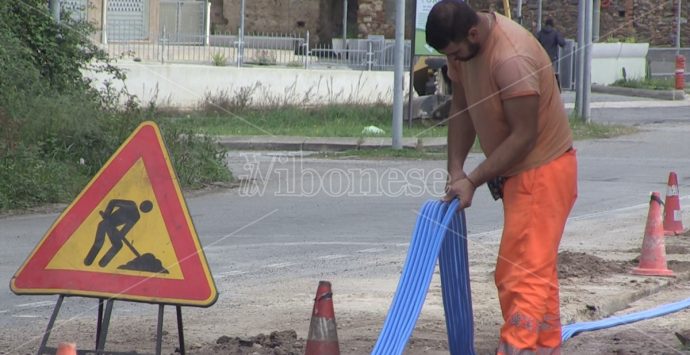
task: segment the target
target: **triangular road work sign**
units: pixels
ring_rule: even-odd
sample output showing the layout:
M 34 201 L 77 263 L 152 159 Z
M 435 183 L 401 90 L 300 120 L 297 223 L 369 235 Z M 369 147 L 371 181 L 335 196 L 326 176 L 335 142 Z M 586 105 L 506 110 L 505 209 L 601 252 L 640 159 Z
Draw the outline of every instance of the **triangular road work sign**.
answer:
M 11 280 L 11 290 L 18 294 L 61 294 L 193 306 L 210 306 L 217 300 L 217 291 L 158 127 L 154 122 L 144 122 L 130 136 L 54 223 Z

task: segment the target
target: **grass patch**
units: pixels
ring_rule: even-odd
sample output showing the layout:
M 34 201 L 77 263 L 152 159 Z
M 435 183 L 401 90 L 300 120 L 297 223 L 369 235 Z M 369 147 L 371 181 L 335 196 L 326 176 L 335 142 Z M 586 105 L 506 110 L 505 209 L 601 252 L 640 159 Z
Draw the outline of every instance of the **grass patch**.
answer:
M 307 108 L 289 107 L 270 109 L 255 109 L 245 108 L 236 116 L 193 113 L 185 116 L 170 117 L 162 120 L 180 129 L 217 136 L 239 136 L 262 135 L 320 137 L 361 137 L 363 128 L 372 124 L 386 131 L 384 137 L 390 137 L 390 122 L 392 115 L 392 107 L 381 105 L 331 105 Z M 570 122 L 575 140 L 603 138 L 609 138 L 633 133 L 637 130 L 630 126 L 590 123 L 571 117 Z M 411 128 L 404 122 L 403 137 L 447 137 L 447 129 L 446 125 L 433 127 L 433 122 L 416 120 Z M 474 151 L 478 151 L 478 144 L 475 143 Z
M 176 125 L 196 132 L 222 136 L 267 135 L 301 136 L 312 137 L 361 137 L 363 129 L 368 126 L 375 126 L 384 130 L 382 137 L 391 137 L 390 131 L 392 112 L 392 107 L 387 105 L 328 105 L 316 107 L 301 107 L 291 106 L 272 108 L 251 109 L 244 107 L 233 115 L 221 113 L 215 114 L 195 113 L 179 117 L 171 117 L 167 119 Z M 408 128 L 407 121 L 403 123 L 404 137 L 445 137 L 447 131 L 445 126 L 433 127 L 433 123 L 426 121 L 415 121 L 412 128 Z
M 637 128 L 631 126 L 602 124 L 596 123 L 587 123 L 580 119 L 570 118 L 570 126 L 573 132 L 574 141 L 575 140 L 598 139 L 609 138 L 631 134 L 638 132 Z
M 633 80 L 619 79 L 610 85 L 620 87 L 641 89 L 656 90 L 671 90 L 675 88 L 675 79 L 659 78 L 651 78 L 647 79 L 631 79 Z

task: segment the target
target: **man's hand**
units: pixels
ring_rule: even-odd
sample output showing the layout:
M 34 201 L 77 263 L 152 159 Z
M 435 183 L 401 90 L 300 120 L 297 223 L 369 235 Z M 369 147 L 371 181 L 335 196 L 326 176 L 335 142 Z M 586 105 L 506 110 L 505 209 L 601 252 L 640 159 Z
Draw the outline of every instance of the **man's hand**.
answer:
M 470 207 L 472 202 L 473 196 L 476 189 L 472 182 L 465 177 L 450 182 L 446 187 L 446 195 L 441 199 L 446 202 L 451 200 L 456 196 L 460 201 L 460 209 L 462 209 Z

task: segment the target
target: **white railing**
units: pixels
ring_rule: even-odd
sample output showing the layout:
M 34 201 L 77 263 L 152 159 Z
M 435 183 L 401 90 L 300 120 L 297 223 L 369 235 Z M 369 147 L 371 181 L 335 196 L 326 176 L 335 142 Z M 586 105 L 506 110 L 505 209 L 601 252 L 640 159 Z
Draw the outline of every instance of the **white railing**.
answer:
M 240 35 L 229 33 L 212 34 L 208 36 L 203 33 L 182 33 L 178 30 L 173 32 L 163 26 L 158 33 L 149 33 L 144 39 L 129 39 L 133 36 L 122 35 L 131 32 L 131 26 L 121 23 L 116 26 L 109 26 L 107 49 L 110 55 L 116 58 L 129 58 L 146 62 L 205 64 L 223 66 L 229 65 L 250 66 L 273 66 L 315 68 L 348 68 L 360 70 L 392 70 L 394 65 L 394 40 L 386 39 L 381 36 L 373 36 L 367 39 L 349 39 L 345 42 L 340 39 L 334 39 L 331 44 L 321 44 L 313 47 L 309 46 L 310 38 L 309 32 L 288 34 L 282 33 L 253 33 L 244 35 L 244 41 L 240 44 Z M 410 41 L 405 42 L 405 65 L 409 67 Z

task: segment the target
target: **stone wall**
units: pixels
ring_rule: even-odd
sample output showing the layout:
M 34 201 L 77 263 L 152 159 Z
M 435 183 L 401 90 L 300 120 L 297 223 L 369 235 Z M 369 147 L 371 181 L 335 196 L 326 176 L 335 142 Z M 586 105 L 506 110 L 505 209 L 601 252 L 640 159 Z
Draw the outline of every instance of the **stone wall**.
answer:
M 314 42 L 328 43 L 332 37 L 340 37 L 342 29 L 342 0 L 246 0 L 246 32 L 275 32 L 310 31 Z M 653 46 L 673 46 L 675 42 L 675 13 L 677 0 L 602 0 L 600 27 L 601 42 L 611 39 L 634 39 L 639 42 L 648 42 Z M 357 24 L 350 23 L 349 28 L 356 28 L 356 37 L 365 38 L 369 35 L 384 35 L 388 38 L 394 38 L 395 6 L 397 0 L 348 0 L 352 18 Z M 559 30 L 568 38 L 576 38 L 577 28 L 578 0 L 543 0 L 543 18 L 553 17 Z M 212 0 L 212 23 L 215 30 L 236 33 L 239 26 L 240 0 Z M 525 27 L 533 31 L 537 29 L 537 0 L 523 0 L 522 22 Z M 493 9 L 504 14 L 502 0 L 467 0 L 475 9 Z M 406 0 L 406 37 L 410 38 L 412 31 L 415 0 Z M 690 24 L 682 24 L 681 36 L 682 46 L 690 46 Z M 682 9 L 682 17 L 690 18 L 690 4 L 685 3 Z M 516 1 L 511 0 L 511 5 L 515 7 Z M 517 10 L 513 8 L 511 12 L 515 15 Z M 303 22 L 303 27 L 297 24 Z
M 394 36 L 394 23 L 387 23 L 386 18 L 386 14 L 384 8 L 384 2 L 381 0 L 360 0 L 359 4 L 357 20 L 359 37 L 366 37 L 370 34 L 382 34 L 389 38 Z
M 638 42 L 648 42 L 653 46 L 675 46 L 675 21 L 677 0 L 602 0 L 602 6 L 600 14 L 600 41 L 633 39 Z M 556 27 L 568 38 L 576 39 L 577 34 L 578 0 L 551 0 L 543 2 L 543 18 L 552 17 L 556 23 Z M 536 32 L 537 10 L 537 0 L 524 0 L 523 5 L 523 26 Z M 470 5 L 477 9 L 493 9 L 504 14 L 502 0 L 470 0 Z M 690 46 L 690 25 L 686 23 L 681 26 L 681 46 L 686 47 Z M 682 8 L 682 17 L 686 18 L 690 17 L 689 4 L 685 3 Z M 515 15 L 515 7 L 510 11 Z M 515 2 L 511 1 L 514 7 Z
M 358 2 L 357 23 L 358 37 L 365 38 L 369 35 L 383 35 L 387 38 L 394 38 L 395 34 L 395 12 L 397 0 L 349 0 Z M 410 38 L 413 31 L 414 5 L 417 0 L 405 0 L 406 5 L 405 18 L 405 37 Z
M 317 43 L 321 28 L 320 24 L 321 12 L 321 0 L 245 0 L 245 33 L 280 33 L 303 32 L 309 31 Z M 212 0 L 212 22 L 215 32 L 224 32 L 237 33 L 240 25 L 241 0 Z
M 342 34 L 343 0 L 246 0 L 245 9 L 245 29 L 247 33 L 255 32 L 282 33 L 310 31 L 314 43 L 328 43 L 332 37 L 340 38 Z M 365 39 L 368 35 L 384 35 L 388 38 L 394 38 L 395 12 L 396 0 L 348 0 L 348 19 L 349 35 Z M 241 0 L 211 0 L 211 14 L 212 30 L 216 33 L 224 32 L 237 33 L 239 26 Z M 406 37 L 409 38 L 413 28 L 413 7 L 416 0 L 406 0 Z

